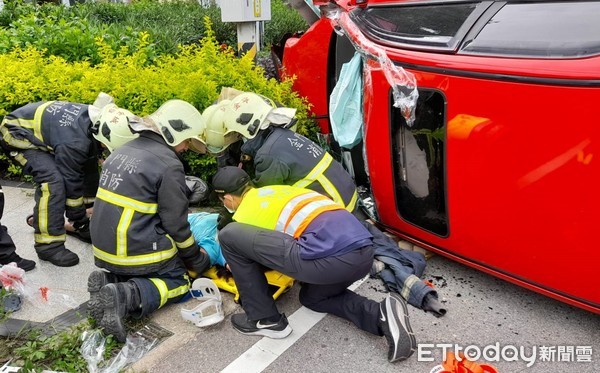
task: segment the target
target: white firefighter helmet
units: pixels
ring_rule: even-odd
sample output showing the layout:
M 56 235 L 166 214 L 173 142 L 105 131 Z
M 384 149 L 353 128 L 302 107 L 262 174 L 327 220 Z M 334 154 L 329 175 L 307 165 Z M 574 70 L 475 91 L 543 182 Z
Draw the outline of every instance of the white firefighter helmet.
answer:
M 277 126 L 284 126 L 290 123 L 294 118 L 296 110 L 292 108 L 278 107 L 274 101 L 267 97 L 254 93 L 245 92 L 234 97 L 230 103 L 224 119 L 227 125 L 227 130 L 237 132 L 247 139 L 254 138 L 260 130 L 265 129 L 272 125 Z
M 229 115 L 226 113 L 229 109 L 230 100 L 222 100 L 222 101 L 206 108 L 202 114 L 206 126 L 204 136 L 207 148 L 210 153 L 217 154 L 223 151 L 231 144 L 241 139 L 242 138 L 240 133 L 228 130 L 228 126 L 224 119 Z
M 247 92 L 238 95 L 232 99 L 229 105 L 230 110 L 226 111 L 225 120 L 227 124 L 228 130 L 237 132 L 246 138 L 251 138 L 255 137 L 260 129 L 267 128 L 270 123 L 267 121 L 267 117 L 272 110 L 277 107 L 274 101 L 261 95 L 254 93 Z
M 111 152 L 134 138 L 138 137 L 138 135 L 132 132 L 128 124 L 130 119 L 134 117 L 134 114 L 127 110 L 118 107 L 114 104 L 107 104 L 102 109 L 97 119 L 92 128 L 93 136 L 107 147 Z
M 205 128 L 204 121 L 200 112 L 192 105 L 184 100 L 174 99 L 166 102 L 156 111 L 148 117 L 156 126 L 165 140 L 169 145 L 174 147 L 186 140 L 190 140 L 189 148 L 192 150 L 199 153 L 204 153 L 206 148 L 204 141 L 201 136 Z
M 224 319 L 224 313 L 222 307 L 222 302 L 219 289 L 213 281 L 207 278 L 197 278 L 192 284 L 190 291 L 192 297 L 202 302 L 195 307 L 196 308 L 190 309 L 182 308 L 180 312 L 182 317 L 199 327 L 209 326 L 218 323 Z

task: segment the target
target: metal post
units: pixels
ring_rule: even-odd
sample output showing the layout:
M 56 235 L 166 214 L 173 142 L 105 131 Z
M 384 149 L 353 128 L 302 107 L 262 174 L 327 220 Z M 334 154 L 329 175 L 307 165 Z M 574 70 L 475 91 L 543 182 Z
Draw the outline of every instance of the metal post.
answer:
M 256 27 L 256 22 L 238 22 L 237 25 L 238 53 L 239 57 L 246 54 L 250 56 L 254 59 L 256 59 L 256 55 L 260 45 L 259 38 Z
M 256 61 L 256 56 L 261 46 L 261 31 L 259 21 L 271 20 L 271 5 L 270 0 L 219 0 L 218 2 L 221 9 L 221 18 L 223 22 L 235 22 L 237 25 L 238 51 L 238 56 L 249 55 Z

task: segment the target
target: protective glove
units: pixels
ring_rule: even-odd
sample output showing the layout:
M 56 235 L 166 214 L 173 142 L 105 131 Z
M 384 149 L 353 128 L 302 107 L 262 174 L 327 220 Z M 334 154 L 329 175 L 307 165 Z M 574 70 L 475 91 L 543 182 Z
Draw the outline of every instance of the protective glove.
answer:
M 75 231 L 79 232 L 83 232 L 87 231 L 89 232 L 90 219 L 86 217 L 77 221 L 73 221 L 69 220 L 70 223 L 72 224 Z
M 228 212 L 223 206 L 219 212 L 219 215 L 217 221 L 217 230 L 221 230 L 222 229 L 228 224 L 232 222 L 233 222 L 233 215 L 235 214 Z
M 74 231 L 72 232 L 67 231 L 67 233 L 74 236 L 83 241 L 87 243 L 91 243 L 91 237 L 89 225 L 90 225 L 90 219 L 87 217 L 83 217 L 85 218 L 75 221 L 69 220 L 69 222 L 73 227 Z
M 191 278 L 196 278 L 202 275 L 203 272 L 207 270 L 210 266 L 210 260 L 208 254 L 202 250 L 198 250 L 198 254 L 192 256 L 188 258 L 182 258 L 185 266 Z

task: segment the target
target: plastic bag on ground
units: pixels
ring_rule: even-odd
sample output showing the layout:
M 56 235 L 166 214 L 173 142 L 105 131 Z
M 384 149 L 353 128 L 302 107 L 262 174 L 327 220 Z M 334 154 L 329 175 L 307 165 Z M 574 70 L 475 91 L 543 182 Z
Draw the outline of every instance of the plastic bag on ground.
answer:
M 80 348 L 80 352 L 82 356 L 88 363 L 88 371 L 92 373 L 118 373 L 126 366 L 139 360 L 156 345 L 158 339 L 147 339 L 137 333 L 128 335 L 125 343 L 117 355 L 104 364 L 105 339 L 101 331 L 97 329 L 85 331 L 82 335 L 83 342 Z
M 79 305 L 72 297 L 68 295 L 42 285 L 42 286 L 32 283 L 26 281 L 25 276 L 25 271 L 11 263 L 0 268 L 0 280 L 4 288 L 16 291 L 24 299 L 38 308 L 44 308 L 48 306 L 64 305 L 72 309 L 77 308 Z

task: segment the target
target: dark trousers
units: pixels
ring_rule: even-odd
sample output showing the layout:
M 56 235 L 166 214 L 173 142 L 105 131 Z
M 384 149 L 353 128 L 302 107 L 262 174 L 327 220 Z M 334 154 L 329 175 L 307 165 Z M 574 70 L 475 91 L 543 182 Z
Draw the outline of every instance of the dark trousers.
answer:
M 145 274 L 143 277 L 139 276 L 120 275 L 113 272 L 116 277 L 118 282 L 123 282 L 130 281 L 136 284 L 140 295 L 140 307 L 136 311 L 128 313 L 133 317 L 140 318 L 149 315 L 158 309 L 168 304 L 175 303 L 187 295 L 190 287 L 190 282 L 185 267 L 181 266 L 176 266 L 164 271 Z
M 8 259 L 16 252 L 16 248 L 12 239 L 8 233 L 6 226 L 0 224 L 0 263 L 7 264 Z
M 34 207 L 33 221 L 35 244 L 35 248 L 37 252 L 50 250 L 63 249 L 66 238 L 64 225 L 66 202 L 66 193 L 64 179 L 55 162 L 53 154 L 38 149 L 20 150 L 22 156 L 26 161 L 22 171 L 32 176 L 37 185 L 34 196 L 36 203 Z M 84 193 L 93 197 L 97 191 L 99 177 L 97 160 L 91 157 L 83 166 Z
M 0 263 L 5 263 L 15 252 L 16 248 L 12 239 L 8 233 L 7 227 L 0 224 Z M 0 184 L 0 221 L 2 219 L 5 200 L 4 193 Z
M 57 167 L 53 155 L 47 152 L 39 150 L 21 150 L 21 153 L 26 160 L 23 171 L 32 176 L 37 185 L 34 196 L 35 201 L 33 222 L 35 243 L 35 248 L 38 253 L 43 250 L 62 249 L 66 238 L 64 223 L 64 215 L 65 211 L 66 195 L 63 177 Z
M 268 284 L 264 275 L 263 266 L 281 272 L 303 283 L 300 293 L 300 302 L 308 308 L 317 312 L 330 313 L 350 321 L 361 329 L 377 335 L 382 335 L 378 327 L 379 303 L 359 295 L 347 289 L 349 285 L 365 276 L 370 270 L 373 260 L 373 250 L 370 245 L 342 255 L 310 260 L 300 259 L 300 248 L 294 238 L 283 233 L 234 222 L 229 224 L 219 232 L 219 239 L 225 259 L 230 267 L 242 301 L 242 305 L 249 319 L 254 320 L 275 316 L 279 313 L 269 290 Z

